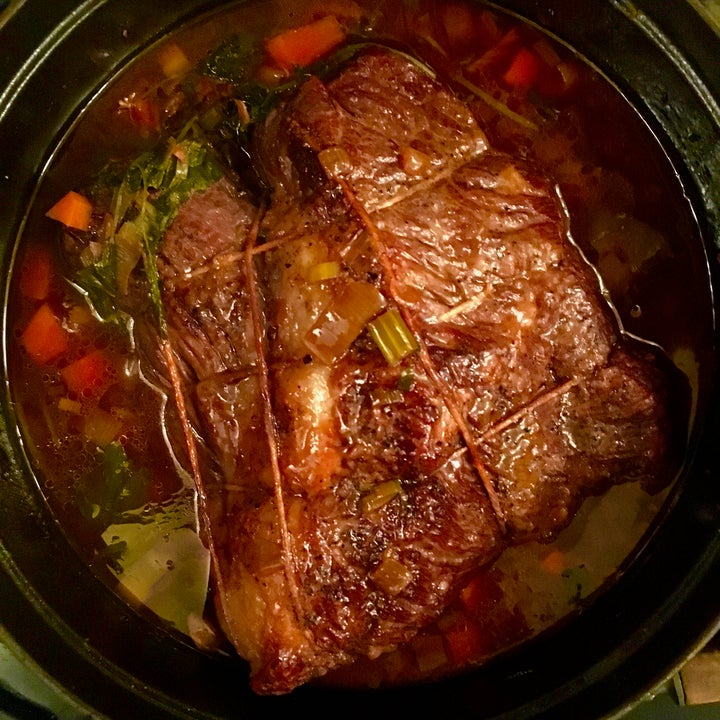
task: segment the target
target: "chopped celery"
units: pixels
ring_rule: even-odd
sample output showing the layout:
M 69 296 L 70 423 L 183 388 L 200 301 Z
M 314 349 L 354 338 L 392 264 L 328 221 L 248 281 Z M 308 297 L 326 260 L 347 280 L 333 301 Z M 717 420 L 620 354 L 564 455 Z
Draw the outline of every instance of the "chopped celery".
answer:
M 391 308 L 369 324 L 369 330 L 375 342 L 385 358 L 390 365 L 396 365 L 411 354 L 419 350 L 419 344 L 408 328 L 397 308 Z

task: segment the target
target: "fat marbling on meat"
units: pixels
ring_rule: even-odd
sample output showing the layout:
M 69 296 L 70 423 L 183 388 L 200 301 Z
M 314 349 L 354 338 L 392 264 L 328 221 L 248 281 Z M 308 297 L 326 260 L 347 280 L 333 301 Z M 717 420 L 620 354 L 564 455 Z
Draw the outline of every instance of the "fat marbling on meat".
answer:
M 200 505 L 214 564 L 216 610 L 225 634 L 250 665 L 252 686 L 260 693 L 282 693 L 361 656 L 377 656 L 412 638 L 459 593 L 471 572 L 495 559 L 506 546 L 533 538 L 547 539 L 566 525 L 584 496 L 628 479 L 662 483 L 671 442 L 665 375 L 652 348 L 626 339 L 603 296 L 598 277 L 570 239 L 565 208 L 552 182 L 523 161 L 494 151 L 465 103 L 404 55 L 376 49 L 360 55 L 328 82 L 312 77 L 269 115 L 257 134 L 254 161 L 271 189 L 266 208 L 225 179 L 189 200 L 165 236 L 159 263 L 172 348 L 188 379 L 183 389 L 198 440 Z M 387 362 L 367 332 L 367 323 L 389 310 L 397 311 L 414 338 L 416 351 L 395 365 Z M 334 269 L 325 280 L 312 275 L 319 266 Z

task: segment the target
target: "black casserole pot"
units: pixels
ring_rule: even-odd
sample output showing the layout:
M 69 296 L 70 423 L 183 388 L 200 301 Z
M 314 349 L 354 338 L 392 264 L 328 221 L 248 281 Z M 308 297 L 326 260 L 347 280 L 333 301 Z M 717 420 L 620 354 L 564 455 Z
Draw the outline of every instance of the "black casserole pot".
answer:
M 250 693 L 245 665 L 238 659 L 205 656 L 139 617 L 84 566 L 49 513 L 28 465 L 16 427 L 4 360 L 1 370 L 5 383 L 0 402 L 0 622 L 19 649 L 27 655 L 90 714 L 115 718 L 257 718 L 273 713 L 309 711 L 313 716 L 384 717 L 401 711 L 405 716 L 474 718 L 590 718 L 619 715 L 668 677 L 712 635 L 720 623 L 720 406 L 715 332 L 712 357 L 701 366 L 701 395 L 687 463 L 675 501 L 637 559 L 615 585 L 583 613 L 556 632 L 532 642 L 479 670 L 440 682 L 403 689 L 359 692 L 306 687 L 281 698 L 259 698 Z M 15 246 L 37 183 L 58 144 L 84 106 L 141 50 L 189 18 L 224 4 L 216 0 L 27 0 L 14 3 L 0 17 L 0 251 L 2 293 L 5 298 Z M 677 169 L 696 214 L 705 245 L 709 282 L 717 276 L 720 228 L 720 40 L 684 0 L 506 0 L 499 4 L 542 26 L 581 52 L 623 91 L 661 140 Z

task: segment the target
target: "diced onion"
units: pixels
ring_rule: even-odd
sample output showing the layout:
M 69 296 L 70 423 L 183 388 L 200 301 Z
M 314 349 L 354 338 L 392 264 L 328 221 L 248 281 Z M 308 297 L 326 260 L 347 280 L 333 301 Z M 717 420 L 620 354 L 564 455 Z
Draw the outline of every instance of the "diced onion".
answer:
M 181 48 L 175 44 L 169 44 L 162 48 L 159 55 L 159 60 L 162 70 L 166 77 L 171 78 L 182 76 L 188 72 L 192 67 L 191 63 Z
M 78 415 L 82 413 L 82 404 L 78 401 L 65 397 L 63 397 L 58 400 L 58 409 L 62 411 Z
M 340 147 L 333 146 L 320 151 L 318 154 L 318 159 L 329 178 L 337 178 L 347 173 L 351 166 L 351 160 L 346 150 Z
M 395 596 L 402 592 L 412 580 L 412 572 L 398 560 L 390 556 L 386 556 L 372 573 L 372 580 L 387 594 Z
M 122 421 L 110 413 L 98 408 L 93 408 L 85 417 L 83 432 L 86 437 L 100 447 L 104 447 L 112 442 L 118 435 L 122 428 Z
M 305 344 L 315 357 L 327 365 L 332 365 L 334 361 L 343 355 L 367 324 L 382 308 L 385 302 L 382 295 L 374 285 L 360 281 L 351 281 L 346 284 L 328 306 L 305 336 Z

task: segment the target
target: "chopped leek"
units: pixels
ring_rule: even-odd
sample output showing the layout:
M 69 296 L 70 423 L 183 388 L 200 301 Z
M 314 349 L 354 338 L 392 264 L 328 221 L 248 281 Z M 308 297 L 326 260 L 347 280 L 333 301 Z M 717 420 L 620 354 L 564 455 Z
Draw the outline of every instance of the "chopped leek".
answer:
M 340 263 L 336 261 L 327 261 L 316 264 L 309 268 L 307 275 L 308 280 L 311 282 L 323 282 L 338 277 L 340 273 Z
M 411 354 L 418 350 L 419 346 L 417 341 L 410 331 L 399 312 L 396 308 L 391 308 L 370 323 L 368 327 L 372 337 L 385 358 L 390 365 L 396 365 Z
M 95 311 L 105 320 L 125 322 L 117 306 L 118 296 L 126 292 L 130 274 L 142 258 L 150 297 L 163 333 L 165 329 L 158 272 L 156 263 L 158 248 L 164 234 L 184 203 L 193 192 L 204 190 L 222 177 L 223 170 L 213 151 L 200 135 L 199 139 L 187 138 L 161 145 L 140 155 L 128 168 L 115 190 L 112 205 L 112 223 L 105 240 L 97 253 L 85 258 L 86 264 L 77 274 L 75 282 L 86 294 Z M 111 181 L 113 177 L 108 169 L 106 174 Z M 188 132 L 194 132 L 194 126 L 190 126 Z
M 361 499 L 361 511 L 365 514 L 372 512 L 382 507 L 396 497 L 402 494 L 402 484 L 397 480 L 389 480 L 375 486 L 366 494 Z

